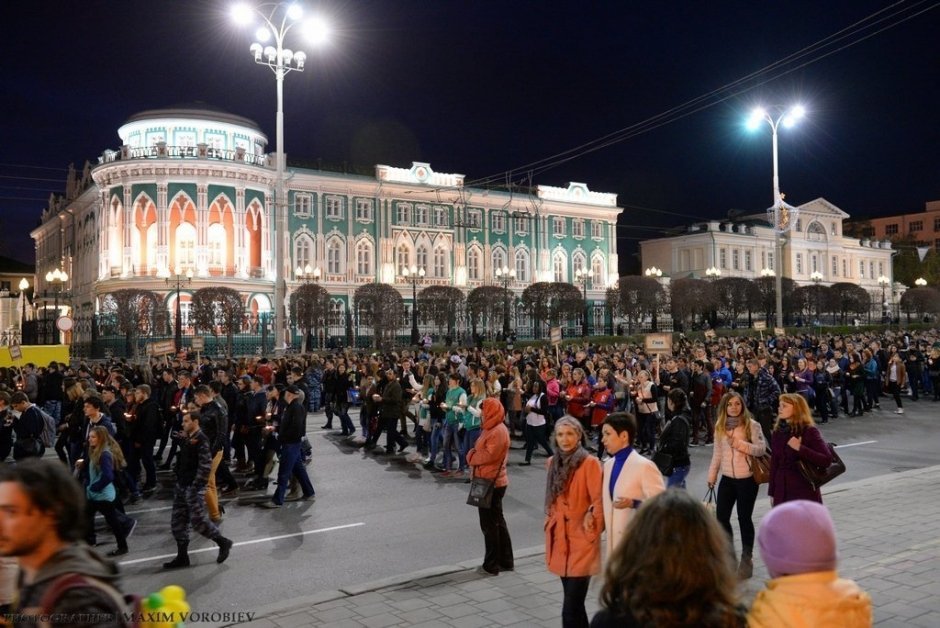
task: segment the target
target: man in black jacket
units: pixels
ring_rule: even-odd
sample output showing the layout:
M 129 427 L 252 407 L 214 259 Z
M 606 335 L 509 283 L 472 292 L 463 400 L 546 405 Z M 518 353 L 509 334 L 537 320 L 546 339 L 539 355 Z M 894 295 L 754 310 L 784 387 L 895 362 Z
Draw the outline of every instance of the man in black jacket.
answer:
M 216 474 L 222 460 L 228 428 L 227 417 L 218 404 L 214 402 L 211 390 L 207 385 L 199 385 L 194 390 L 194 400 L 200 408 L 200 423 L 201 429 L 208 439 L 210 444 L 211 466 L 206 489 L 206 502 L 209 515 L 213 523 L 219 523 L 222 519 L 219 506 L 216 484 Z
M 216 543 L 220 547 L 216 562 L 221 564 L 228 558 L 233 542 L 223 536 L 217 526 L 209 520 L 206 510 L 206 491 L 211 468 L 210 441 L 200 428 L 200 418 L 197 412 L 184 414 L 182 424 L 182 433 L 179 439 L 179 454 L 176 466 L 176 481 L 171 519 L 171 529 L 177 544 L 178 554 L 173 560 L 163 564 L 164 570 L 190 566 L 188 553 L 190 525 L 200 534 Z
M 152 397 L 151 387 L 146 384 L 141 384 L 135 390 L 135 398 L 136 404 L 135 417 L 130 432 L 130 437 L 133 444 L 134 456 L 128 462 L 130 471 L 135 477 L 139 477 L 141 463 L 146 474 L 146 480 L 142 488 L 144 496 L 150 496 L 156 488 L 156 465 L 154 455 L 154 447 L 157 439 L 162 434 L 164 427 L 164 419 L 158 403 Z
M 278 437 L 281 445 L 278 474 L 278 484 L 272 501 L 260 504 L 266 508 L 280 508 L 283 504 L 291 476 L 297 479 L 302 490 L 302 495 L 299 499 L 312 501 L 315 497 L 315 491 L 303 463 L 301 441 L 306 432 L 306 410 L 300 401 L 300 389 L 292 384 L 285 389 L 285 398 L 288 403 L 279 427 Z M 264 429 L 272 430 L 274 426 L 269 426 Z
M 371 436 L 366 445 L 367 449 L 376 445 L 383 429 L 387 432 L 386 453 L 390 455 L 395 453 L 395 447 L 397 443 L 399 454 L 407 448 L 407 442 L 397 428 L 402 416 L 402 406 L 403 392 L 396 373 L 394 369 L 389 367 L 385 372 L 386 382 L 380 393 L 373 394 L 373 399 L 379 406 L 380 419 L 378 432 Z
M 11 397 L 10 406 L 19 415 L 13 423 L 13 431 L 16 437 L 13 449 L 14 460 L 19 460 L 30 457 L 42 457 L 45 452 L 45 448 L 41 438 L 45 423 L 37 407 L 29 402 L 26 393 L 17 390 Z

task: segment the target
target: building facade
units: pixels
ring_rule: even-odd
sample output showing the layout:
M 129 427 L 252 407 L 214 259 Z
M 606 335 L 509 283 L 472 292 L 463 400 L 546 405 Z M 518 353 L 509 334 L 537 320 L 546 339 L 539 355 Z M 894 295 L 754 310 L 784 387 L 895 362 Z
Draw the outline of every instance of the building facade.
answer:
M 887 277 L 889 287 L 894 285 L 892 262 L 893 249 L 890 241 L 852 238 L 843 235 L 843 225 L 850 215 L 823 198 L 818 198 L 798 207 L 794 225 L 784 239 L 782 264 L 783 276 L 793 279 L 797 285 L 811 285 L 813 273 L 822 273 L 821 285 L 845 282 L 857 284 L 872 293 L 874 303 L 881 303 L 882 287 L 878 278 Z M 656 266 L 672 279 L 687 277 L 706 278 L 706 269 L 717 268 L 721 276 L 755 279 L 776 270 L 775 247 L 775 233 L 765 215 L 757 214 L 726 221 L 712 221 L 690 225 L 685 233 L 671 237 L 648 240 L 639 243 L 643 268 Z
M 107 294 L 121 288 L 143 288 L 159 294 L 171 316 L 176 310 L 175 276 L 192 274 L 192 280 L 179 290 L 183 322 L 187 323 L 190 294 L 204 286 L 230 286 L 242 294 L 248 320 L 271 311 L 273 304 L 275 264 L 274 197 L 277 183 L 274 156 L 265 152 L 268 140 L 253 121 L 216 110 L 195 108 L 147 111 L 134 116 L 117 131 L 123 143 L 118 150 L 105 150 L 96 166 L 70 172 L 64 197 L 52 197 L 35 231 L 37 294 L 46 294 L 45 272 L 58 268 L 68 273 L 66 308 L 80 320 L 94 318 Z M 396 286 L 410 309 L 412 298 L 411 281 L 402 271 L 413 265 L 426 271 L 417 286 L 448 285 L 467 290 L 495 282 L 494 269 L 508 267 L 516 272 L 509 288 L 518 294 L 534 281 L 572 281 L 578 269 L 594 271 L 586 290 L 589 302 L 602 303 L 609 279 L 617 275 L 615 222 L 621 210 L 616 204 L 616 195 L 593 192 L 580 182 L 563 187 L 539 186 L 532 195 L 464 186 L 464 175 L 435 172 L 428 163 L 413 163 L 410 168 L 377 165 L 373 177 L 299 168 L 287 168 L 288 232 L 287 269 L 319 269 L 319 281 L 331 294 L 330 325 L 341 328 L 360 284 L 380 282 Z M 289 272 L 288 297 L 305 278 Z M 74 343 L 87 342 L 92 330 L 78 326 Z
M 903 214 L 886 217 L 868 219 L 853 222 L 862 236 L 872 239 L 882 240 L 886 239 L 895 240 L 909 236 L 920 246 L 927 246 L 936 251 L 940 251 L 940 201 L 931 201 L 926 203 L 924 212 Z

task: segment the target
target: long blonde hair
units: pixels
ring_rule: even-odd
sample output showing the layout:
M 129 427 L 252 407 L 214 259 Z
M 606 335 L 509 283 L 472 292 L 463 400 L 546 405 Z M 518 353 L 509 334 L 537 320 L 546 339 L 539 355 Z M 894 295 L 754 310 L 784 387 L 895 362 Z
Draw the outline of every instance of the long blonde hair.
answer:
M 806 427 L 814 426 L 815 422 L 812 417 L 812 413 L 806 400 L 802 395 L 795 393 L 786 393 L 779 396 L 779 402 L 793 406 L 794 412 L 790 418 L 786 419 L 789 426 L 795 435 L 800 435 Z M 777 430 L 781 420 L 779 415 L 774 425 L 774 430 Z
M 113 461 L 115 471 L 122 469 L 126 466 L 126 461 L 121 450 L 120 446 L 104 426 L 98 426 L 91 427 L 90 434 L 97 435 L 97 445 L 90 448 L 90 458 L 95 466 L 100 466 L 100 460 L 101 456 L 105 450 L 110 451 Z
M 740 400 L 742 408 L 742 422 L 744 427 L 747 441 L 751 441 L 751 428 L 753 417 L 748 409 L 742 396 L 738 393 L 734 391 L 729 391 L 721 399 L 718 407 L 715 431 L 716 436 L 723 436 L 726 431 L 727 413 L 727 405 L 732 398 L 736 398 Z

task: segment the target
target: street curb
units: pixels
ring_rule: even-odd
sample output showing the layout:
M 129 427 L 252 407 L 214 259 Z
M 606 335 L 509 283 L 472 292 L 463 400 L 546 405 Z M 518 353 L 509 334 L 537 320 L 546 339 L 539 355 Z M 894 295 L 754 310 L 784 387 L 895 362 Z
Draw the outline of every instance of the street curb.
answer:
M 349 586 L 334 590 L 322 591 L 311 595 L 284 600 L 257 608 L 254 612 L 253 621 L 276 615 L 288 614 L 328 602 L 405 584 L 418 580 L 457 573 L 474 569 L 479 565 L 480 559 L 476 558 L 461 563 L 432 567 Z M 519 561 L 542 555 L 545 546 L 539 545 L 514 551 L 514 558 Z M 234 626 L 239 624 L 233 623 L 223 626 Z

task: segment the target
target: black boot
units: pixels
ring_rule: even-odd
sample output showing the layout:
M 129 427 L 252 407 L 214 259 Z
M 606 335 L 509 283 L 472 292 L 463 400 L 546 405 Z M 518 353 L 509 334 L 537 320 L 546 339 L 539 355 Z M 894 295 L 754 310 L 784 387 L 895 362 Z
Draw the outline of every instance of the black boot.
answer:
M 173 560 L 163 564 L 163 569 L 175 569 L 190 566 L 190 561 L 188 555 L 188 549 L 189 541 L 185 542 L 177 542 L 178 554 Z
M 219 552 L 217 558 L 217 563 L 224 563 L 228 557 L 234 542 L 224 537 L 220 537 L 214 541 L 219 547 Z
M 741 559 L 738 566 L 737 574 L 738 580 L 745 580 L 750 579 L 753 575 L 753 571 L 752 548 L 747 547 L 743 547 Z

